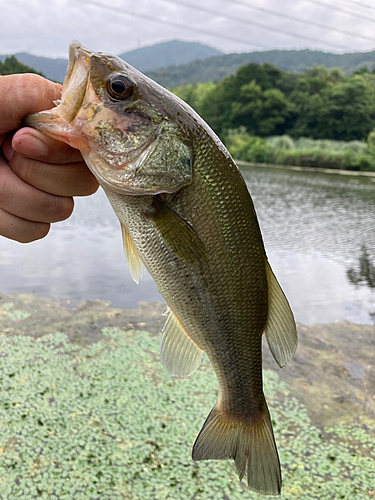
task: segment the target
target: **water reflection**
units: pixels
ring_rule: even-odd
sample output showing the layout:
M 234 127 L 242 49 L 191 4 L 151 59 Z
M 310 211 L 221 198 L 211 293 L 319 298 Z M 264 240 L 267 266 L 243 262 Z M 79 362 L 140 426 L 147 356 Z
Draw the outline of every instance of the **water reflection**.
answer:
M 371 289 L 375 289 L 375 266 L 371 259 L 370 253 L 367 249 L 366 245 L 362 245 L 361 252 L 359 259 L 359 264 L 357 269 L 351 268 L 347 270 L 347 276 L 349 280 L 352 284 L 356 286 L 361 285 L 366 285 Z M 375 301 L 374 303 L 374 310 L 368 313 L 375 326 Z
M 297 319 L 308 324 L 330 322 L 345 319 L 360 323 L 372 323 L 368 313 L 374 310 L 374 290 L 363 287 L 354 287 L 348 282 L 346 270 L 357 265 L 358 245 L 367 244 L 369 248 L 375 248 L 375 178 L 364 178 L 326 174 L 317 172 L 311 173 L 279 169 L 269 169 L 259 167 L 242 170 L 255 204 L 270 261 L 291 303 Z
M 369 253 L 365 244 L 361 249 L 361 254 L 359 258 L 359 265 L 357 269 L 351 268 L 347 270 L 347 276 L 350 282 L 355 285 L 366 285 L 371 288 L 375 288 L 375 266 L 372 261 Z
M 372 179 L 256 167 L 242 171 L 254 200 L 270 262 L 289 299 L 297 320 L 306 324 L 331 322 L 344 319 L 360 323 L 372 323 L 368 313 L 374 310 L 375 289 L 368 286 L 354 286 L 348 279 L 347 269 L 352 269 L 355 278 L 358 265 L 358 249 L 363 245 L 370 249 L 375 248 L 375 183 Z M 162 300 L 151 277 L 147 273 L 138 287 L 132 280 L 124 258 L 119 223 L 103 192 L 99 191 L 90 198 L 76 199 L 76 208 L 70 220 L 55 225 L 46 239 L 25 245 L 0 238 L 0 290 L 5 293 L 31 293 L 57 298 L 63 303 L 70 301 L 73 306 L 86 299 L 99 299 L 110 301 L 114 307 L 135 307 L 139 301 Z

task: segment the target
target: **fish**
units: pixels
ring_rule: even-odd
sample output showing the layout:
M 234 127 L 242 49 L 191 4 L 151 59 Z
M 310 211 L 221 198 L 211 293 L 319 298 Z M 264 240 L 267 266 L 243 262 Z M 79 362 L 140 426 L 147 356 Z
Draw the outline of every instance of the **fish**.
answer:
M 84 160 L 103 188 L 121 224 L 125 255 L 133 278 L 138 283 L 145 267 L 152 276 L 167 305 L 167 319 L 163 330 L 160 353 L 163 367 L 175 377 L 189 377 L 200 365 L 203 352 L 207 354 L 217 377 L 219 388 L 218 400 L 208 416 L 193 445 L 192 456 L 193 461 L 233 459 L 240 481 L 245 475 L 250 489 L 268 495 L 280 495 L 282 482 L 280 462 L 262 382 L 262 337 L 264 333 L 277 364 L 282 368 L 293 355 L 297 346 L 297 331 L 291 308 L 269 264 L 253 202 L 239 169 L 222 142 L 198 114 L 179 98 L 116 56 L 100 52 L 92 52 L 75 40 L 69 47 L 69 62 L 60 99 L 52 109 L 29 115 L 24 123 L 80 150 Z

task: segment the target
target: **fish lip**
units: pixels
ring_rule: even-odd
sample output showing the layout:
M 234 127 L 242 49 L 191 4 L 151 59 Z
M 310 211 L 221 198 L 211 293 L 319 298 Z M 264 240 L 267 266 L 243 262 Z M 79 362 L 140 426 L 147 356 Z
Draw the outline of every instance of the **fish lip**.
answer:
M 64 98 L 64 88 L 69 87 L 69 84 L 75 65 L 77 62 L 83 66 L 88 74 L 90 63 L 90 57 L 92 56 L 93 52 L 86 48 L 77 40 L 73 40 L 69 47 L 69 58 L 68 65 L 65 76 L 63 84 L 63 88 L 62 101 Z
M 58 113 L 64 122 L 71 122 L 75 117 L 79 111 L 85 96 L 90 72 L 92 51 L 86 49 L 79 41 L 73 41 L 69 47 L 69 60 L 67 69 L 63 84 L 61 99 L 55 103 L 58 107 Z

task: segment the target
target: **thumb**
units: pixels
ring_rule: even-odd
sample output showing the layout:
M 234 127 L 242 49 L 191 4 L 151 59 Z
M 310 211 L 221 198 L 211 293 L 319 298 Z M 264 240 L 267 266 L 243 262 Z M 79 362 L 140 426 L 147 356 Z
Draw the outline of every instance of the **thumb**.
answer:
M 0 76 L 0 134 L 4 134 L 17 129 L 21 126 L 22 119 L 29 114 L 47 109 L 53 107 L 53 101 L 59 99 L 61 95 L 61 85 L 50 81 L 38 75 L 32 74 L 19 74 L 15 75 Z

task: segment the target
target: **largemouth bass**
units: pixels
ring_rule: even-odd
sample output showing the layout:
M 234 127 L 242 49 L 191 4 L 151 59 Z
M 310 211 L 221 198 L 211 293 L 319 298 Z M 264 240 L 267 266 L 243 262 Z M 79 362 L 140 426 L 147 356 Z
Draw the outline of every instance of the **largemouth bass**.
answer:
M 216 373 L 220 389 L 217 403 L 208 416 L 195 442 L 192 453 L 193 460 L 233 459 L 240 479 L 246 474 L 249 488 L 265 494 L 279 494 L 281 489 L 280 465 L 269 413 L 263 391 L 261 339 L 264 332 L 275 359 L 281 368 L 294 353 L 298 343 L 295 322 L 287 300 L 268 263 L 253 203 L 239 169 L 219 139 L 203 120 L 184 102 L 117 57 L 88 50 L 77 41 L 70 45 L 70 58 L 61 98 L 54 109 L 30 115 L 26 120 L 27 124 L 80 150 L 85 161 L 102 186 L 121 223 L 125 252 L 134 280 L 138 282 L 143 266 L 150 272 L 168 306 L 169 313 L 163 332 L 161 347 L 161 363 L 173 375 L 187 377 L 199 367 L 203 351 L 207 354 Z

